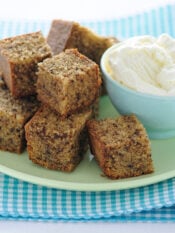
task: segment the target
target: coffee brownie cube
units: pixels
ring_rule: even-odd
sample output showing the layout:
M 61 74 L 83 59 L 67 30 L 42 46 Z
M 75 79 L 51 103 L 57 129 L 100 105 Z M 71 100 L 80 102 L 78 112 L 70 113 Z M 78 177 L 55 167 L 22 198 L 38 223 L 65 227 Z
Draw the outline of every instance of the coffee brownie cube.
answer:
M 27 143 L 27 149 L 29 158 L 32 162 L 49 169 L 58 170 L 68 172 L 72 172 L 82 159 L 84 153 L 87 148 L 88 142 L 87 138 L 86 121 L 91 118 L 92 113 L 91 109 L 84 112 L 76 114 L 73 114 L 67 118 L 63 118 L 58 114 L 54 111 L 53 111 L 45 105 L 43 105 L 32 118 L 25 126 Z
M 19 97 L 31 95 L 36 94 L 36 81 L 37 77 L 36 73 L 37 69 L 37 64 L 47 58 L 51 56 L 51 50 L 41 32 L 33 32 L 35 33 L 30 33 L 12 37 L 0 40 L 0 69 L 2 73 L 4 80 L 11 92 L 14 97 Z
M 109 118 L 97 121 L 98 120 L 92 120 L 88 121 L 87 125 L 88 129 L 91 148 L 92 153 L 95 157 L 104 174 L 108 177 L 112 179 L 124 178 L 131 177 L 139 176 L 145 174 L 151 173 L 154 171 L 153 164 L 151 157 L 151 149 L 150 142 L 148 138 L 147 134 L 143 126 L 139 121 L 133 114 L 129 116 L 121 116 L 116 119 L 111 119 Z
M 38 97 L 43 103 L 47 105 L 51 108 L 56 111 L 61 115 L 66 117 L 71 114 L 86 108 L 93 104 L 96 100 L 99 94 L 99 90 L 101 83 L 101 79 L 98 65 L 80 53 L 79 53 L 77 49 L 68 49 L 66 51 L 45 60 L 41 63 L 39 63 L 38 73 L 37 88 Z
M 32 96 L 23 98 L 24 99 L 14 99 L 13 97 L 7 88 L 2 79 L 0 79 L 0 150 L 3 150 L 17 153 L 21 153 L 25 147 L 26 146 L 25 135 L 24 126 L 26 122 L 30 119 L 37 110 L 39 106 L 39 102 L 37 101 L 36 97 Z

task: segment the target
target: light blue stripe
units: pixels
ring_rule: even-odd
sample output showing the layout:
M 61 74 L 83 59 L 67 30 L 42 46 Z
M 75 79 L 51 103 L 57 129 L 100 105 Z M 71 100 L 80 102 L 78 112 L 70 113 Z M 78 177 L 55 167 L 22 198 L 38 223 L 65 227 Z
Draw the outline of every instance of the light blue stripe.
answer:
M 115 21 L 112 21 L 112 25 L 113 23 L 111 30 L 111 35 L 115 36 L 116 38 L 118 35 L 118 30 L 119 24 L 117 20 L 113 20 Z M 119 39 L 120 39 L 120 38 L 119 37 Z
M 144 34 L 150 34 L 149 22 L 148 17 L 149 19 L 149 14 L 147 12 L 143 14 L 144 16 L 144 20 L 145 22 L 144 27 L 145 29 Z
M 135 208 L 136 210 L 136 205 L 135 194 L 134 190 L 129 190 L 129 198 L 131 209 L 134 213 Z
M 99 195 L 101 207 L 101 213 L 107 214 L 108 213 L 107 210 L 107 201 L 108 201 L 107 197 L 109 196 L 107 192 L 100 192 Z
M 89 204 L 90 204 L 89 208 L 91 209 L 91 216 L 93 212 L 93 215 L 98 215 L 98 213 L 96 207 L 96 192 L 91 192 L 90 195 L 90 200 L 91 200 Z
M 18 196 L 18 192 L 19 186 L 18 188 L 19 182 L 17 179 L 12 179 L 12 185 L 13 185 L 12 189 L 14 190 L 13 193 L 13 198 L 12 196 L 13 200 L 12 199 L 13 203 L 12 201 L 13 207 L 13 215 L 15 216 L 19 216 L 18 208 L 19 210 L 18 205 L 18 203 L 20 200 Z
M 30 202 L 29 196 L 30 198 L 29 191 L 29 184 L 27 182 L 23 182 L 22 187 L 21 194 L 22 192 L 22 199 L 23 215 L 25 216 L 29 216 Z
M 153 32 L 153 36 L 157 36 L 158 35 L 157 31 L 156 18 L 156 10 L 152 10 L 151 13 L 150 17 L 151 17 Z
M 105 21 L 105 23 L 103 25 L 105 28 L 106 29 L 105 32 L 107 35 L 110 35 L 111 32 L 110 27 L 110 21 Z
M 162 24 L 160 23 L 162 23 L 161 8 L 160 8 L 155 11 L 156 13 L 156 18 L 157 32 L 158 34 L 156 35 L 160 35 L 162 32 Z
M 87 196 L 89 193 L 90 192 L 85 193 L 87 192 L 82 192 L 80 193 L 81 203 L 80 201 L 81 208 L 80 206 L 82 215 L 84 217 L 86 217 L 84 216 L 89 217 L 87 213 L 87 207 L 86 209 L 87 201 Z
M 118 30 L 120 30 L 118 32 L 120 36 L 121 34 L 121 37 L 126 38 L 125 28 L 125 24 L 124 21 L 125 21 L 123 18 L 118 20 L 119 24 Z
M 164 187 L 162 183 L 160 183 L 156 186 L 158 186 L 158 195 L 160 204 L 163 206 L 165 205 L 165 198 L 164 191 Z
M 168 182 L 168 188 L 167 192 L 168 192 L 169 199 L 171 203 L 175 203 L 175 189 L 172 189 L 173 185 L 173 181 L 175 180 L 170 179 L 166 182 Z
M 52 200 L 51 204 L 52 212 L 53 216 L 57 216 L 58 214 L 58 207 L 56 203 L 58 203 L 57 198 L 57 190 L 56 189 L 52 189 L 51 192 L 51 200 Z M 59 197 L 59 194 L 58 195 Z
M 159 15 L 160 21 L 159 22 L 161 30 L 161 33 L 165 33 L 166 31 L 165 26 L 165 22 L 164 9 L 162 6 L 159 11 Z
M 6 25 L 8 29 L 7 32 L 8 35 L 4 35 L 7 36 L 12 36 L 14 34 L 12 32 L 13 24 L 11 20 L 8 24 L 9 25 Z
M 31 208 L 32 214 L 34 217 L 39 217 L 38 210 L 38 201 L 41 197 L 38 193 L 38 188 L 40 188 L 36 185 L 32 185 L 31 188 L 32 186 L 32 195 L 31 199 L 32 203 L 30 204 L 32 204 Z
M 47 195 L 48 191 L 49 190 L 45 187 L 42 187 L 42 192 L 41 197 L 42 205 L 41 209 L 42 207 L 42 214 L 44 217 L 48 217 L 48 211 L 47 206 L 48 202 L 47 204 L 48 193 Z
M 148 196 L 149 200 L 152 207 L 157 206 L 155 205 L 154 194 L 154 185 L 150 185 L 149 187 L 148 185 L 148 191 L 149 189 Z
M 4 182 L 3 190 L 2 203 L 3 213 L 2 211 L 1 215 L 5 216 L 9 214 L 8 205 L 9 200 L 8 200 L 9 186 L 8 188 L 9 182 L 9 176 L 5 175 L 4 176 L 3 184 Z
M 128 27 L 128 32 L 127 37 L 131 36 L 131 37 L 136 35 L 137 33 L 138 32 L 134 30 L 133 25 L 133 17 L 128 17 L 128 22 L 125 24 L 129 24 L 128 25 L 127 29 Z
M 79 197 L 79 192 L 76 192 L 72 191 L 70 195 L 71 197 L 71 206 L 72 214 L 73 216 L 77 216 L 78 218 L 77 211 L 77 200 L 76 199 L 78 195 Z
M 61 216 L 66 217 L 68 217 L 67 208 L 66 202 L 67 196 L 69 192 L 70 191 L 67 192 L 65 191 L 61 191 Z
M 120 212 L 121 210 L 124 214 L 126 210 L 126 203 L 125 194 L 125 190 L 123 190 L 119 192 L 119 196 L 120 208 Z
M 111 191 L 109 197 L 111 201 L 111 210 L 113 213 L 117 213 L 118 212 L 117 205 L 119 201 L 116 197 L 117 196 L 115 191 Z
M 13 36 L 20 34 L 21 34 L 19 30 L 18 23 L 19 25 L 19 21 L 17 22 L 15 22 L 15 28 L 14 26 Z
M 37 21 L 34 21 L 32 26 L 32 30 L 35 31 L 39 30 L 38 29 L 38 26 Z
M 165 27 L 165 32 L 169 34 L 170 34 L 170 29 L 169 18 L 168 11 L 168 7 L 169 6 L 163 8 L 164 21 Z
M 168 20 L 170 31 L 171 32 L 169 32 L 171 36 L 175 36 L 174 29 L 174 24 L 173 19 L 174 21 L 173 16 L 173 12 L 175 11 L 174 8 L 175 8 L 173 5 L 171 8 L 170 4 L 168 7 L 167 5 L 168 15 L 169 19 Z
M 137 14 L 134 18 L 135 32 L 136 30 L 135 34 L 137 35 L 141 35 L 141 26 L 142 28 L 141 22 L 141 18 L 140 14 Z

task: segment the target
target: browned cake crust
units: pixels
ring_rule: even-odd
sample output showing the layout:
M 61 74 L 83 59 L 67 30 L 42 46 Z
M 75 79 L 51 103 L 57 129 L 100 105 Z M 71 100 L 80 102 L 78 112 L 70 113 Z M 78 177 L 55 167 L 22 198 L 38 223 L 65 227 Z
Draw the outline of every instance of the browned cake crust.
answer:
M 115 43 L 119 42 L 116 38 L 110 37 L 103 37 L 99 36 L 87 28 L 82 26 L 79 24 L 75 22 L 62 20 L 53 20 L 51 26 L 47 39 L 49 45 L 51 46 L 53 54 L 57 54 L 68 48 L 77 48 L 80 52 L 88 57 L 94 61 L 98 64 L 100 64 L 100 59 L 105 50 Z
M 108 177 L 114 179 L 131 177 L 146 174 L 153 172 L 153 165 L 151 157 L 151 149 L 149 140 L 145 130 L 142 125 L 134 115 L 129 116 L 122 116 L 117 119 L 106 119 L 98 121 L 94 120 L 90 120 L 87 124 L 92 154 L 94 155 L 100 166 L 104 174 Z
M 39 106 L 39 102 L 37 101 L 35 97 L 28 97 L 21 99 L 14 99 L 11 94 L 2 80 L 1 78 L 0 81 L 0 149 L 13 152 L 20 153 L 22 152 L 26 144 L 25 138 L 24 127 L 25 123 L 30 119 L 37 110 Z
M 19 97 L 36 94 L 36 89 L 35 85 L 36 83 L 36 77 L 37 63 L 42 61 L 46 58 L 51 56 L 51 50 L 41 32 L 34 32 L 36 33 L 31 33 L 13 37 L 0 40 L 0 69 L 2 72 L 3 77 L 5 81 L 13 96 Z
M 65 117 L 71 114 L 81 110 L 93 104 L 96 100 L 99 94 L 99 90 L 101 83 L 101 79 L 99 71 L 99 68 L 97 64 L 78 52 L 77 49 L 70 49 L 59 54 L 45 60 L 41 63 L 39 63 L 38 74 L 37 86 L 38 98 L 44 103 L 48 105 L 57 112 L 61 115 Z
M 30 121 L 26 124 L 25 128 L 26 132 L 27 146 L 29 157 L 33 162 L 42 166 L 46 168 L 63 171 L 69 172 L 73 170 L 78 164 L 82 160 L 83 154 L 87 148 L 87 133 L 85 125 L 87 120 L 90 119 L 92 113 L 91 109 L 82 113 L 72 115 L 69 117 L 64 119 L 60 117 L 57 113 L 53 111 L 47 106 L 42 106 Z

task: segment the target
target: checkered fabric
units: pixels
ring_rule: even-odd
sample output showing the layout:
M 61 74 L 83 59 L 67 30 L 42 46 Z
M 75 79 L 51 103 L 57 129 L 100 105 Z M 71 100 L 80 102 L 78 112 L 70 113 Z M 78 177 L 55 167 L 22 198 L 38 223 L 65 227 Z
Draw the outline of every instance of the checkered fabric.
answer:
M 131 189 L 114 191 L 92 192 L 68 191 L 44 187 L 18 180 L 0 173 L 0 219 L 9 219 L 47 221 L 96 221 L 145 222 L 175 222 L 175 178 L 171 179 L 155 184 L 143 187 Z M 173 25 L 175 21 L 175 5 L 167 5 L 144 13 L 128 17 L 105 21 L 87 22 L 80 23 L 92 29 L 100 35 L 112 35 L 122 39 L 137 35 L 150 34 L 156 36 L 166 32 L 175 38 L 175 28 Z M 0 38 L 41 30 L 46 36 L 50 26 L 50 21 L 25 21 L 11 20 L 5 21 L 0 19 Z
M 6 175 L 0 174 L 0 219 L 12 219 L 58 221 L 135 221 L 152 221 L 156 222 L 163 221 L 165 222 L 170 221 L 175 221 L 175 195 L 175 178 L 164 181 L 156 184 L 138 188 L 114 191 L 90 192 L 70 191 L 44 187 L 21 181 L 13 178 Z

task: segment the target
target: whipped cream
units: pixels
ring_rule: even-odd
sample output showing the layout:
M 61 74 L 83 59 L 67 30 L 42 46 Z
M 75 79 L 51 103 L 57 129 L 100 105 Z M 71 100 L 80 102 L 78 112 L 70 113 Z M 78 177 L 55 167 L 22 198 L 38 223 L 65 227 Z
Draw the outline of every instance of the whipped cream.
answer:
M 163 34 L 157 38 L 150 36 L 146 36 L 134 37 L 123 42 L 118 45 L 115 49 L 110 52 L 108 60 L 107 68 L 109 72 L 112 76 L 114 80 L 116 80 L 125 86 L 137 91 L 157 95 L 175 95 L 175 39 L 166 34 Z

